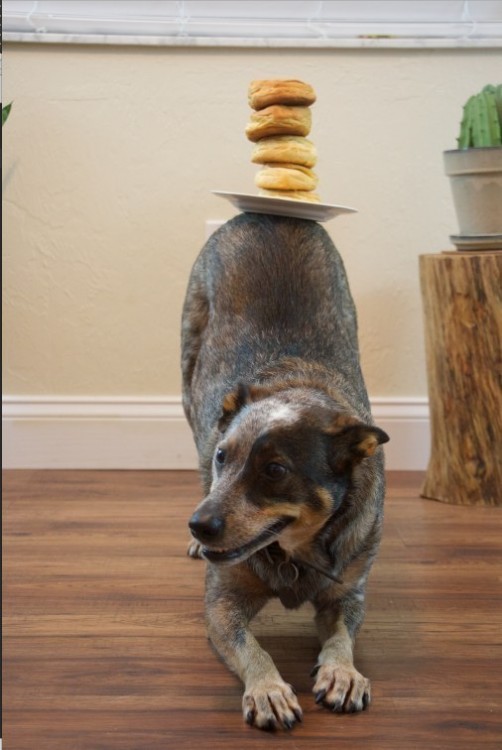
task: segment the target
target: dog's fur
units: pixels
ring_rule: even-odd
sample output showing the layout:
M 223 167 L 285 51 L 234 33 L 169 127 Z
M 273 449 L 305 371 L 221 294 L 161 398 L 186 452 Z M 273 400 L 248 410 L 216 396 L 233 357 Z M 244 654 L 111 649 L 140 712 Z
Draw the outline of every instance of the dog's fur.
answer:
M 189 522 L 194 539 L 188 553 L 207 559 L 206 606 L 209 635 L 218 652 L 245 683 L 243 706 L 245 720 L 261 728 L 291 727 L 302 715 L 294 690 L 280 676 L 270 656 L 260 647 L 247 624 L 271 597 L 279 597 L 286 607 L 297 607 L 309 599 L 314 606 L 322 647 L 315 670 L 315 699 L 336 712 L 362 710 L 370 701 L 370 682 L 354 668 L 352 655 L 355 635 L 363 620 L 366 581 L 381 536 L 384 490 L 383 458 L 380 446 L 389 436 L 373 425 L 358 354 L 356 314 L 341 259 L 323 227 L 311 221 L 256 214 L 240 214 L 211 235 L 193 267 L 183 311 L 182 336 L 183 403 L 196 441 L 205 496 Z

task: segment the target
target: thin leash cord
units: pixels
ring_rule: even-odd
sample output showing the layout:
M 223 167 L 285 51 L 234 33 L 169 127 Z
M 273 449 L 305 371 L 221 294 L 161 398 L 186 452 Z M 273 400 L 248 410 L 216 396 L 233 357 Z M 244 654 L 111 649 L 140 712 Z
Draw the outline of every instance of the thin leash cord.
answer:
M 312 563 L 301 560 L 295 558 L 294 561 L 297 564 L 310 568 L 323 575 L 329 578 L 333 581 L 339 584 L 343 584 L 343 580 L 336 577 L 328 571 Z
M 298 578 L 298 565 L 312 569 L 330 579 L 334 582 L 339 584 L 343 584 L 343 580 L 336 577 L 328 571 L 312 563 L 296 558 L 291 558 L 289 561 L 293 566 L 295 570 L 295 574 L 294 583 Z M 274 561 L 267 547 L 265 547 L 264 551 L 269 562 L 273 565 Z M 283 561 L 279 566 L 279 572 L 281 567 L 285 561 Z

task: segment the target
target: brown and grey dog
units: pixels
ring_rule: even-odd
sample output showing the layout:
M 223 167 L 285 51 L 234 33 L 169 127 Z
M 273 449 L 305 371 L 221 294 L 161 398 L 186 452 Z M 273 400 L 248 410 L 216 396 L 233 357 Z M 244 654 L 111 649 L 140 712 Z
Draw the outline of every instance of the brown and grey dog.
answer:
M 184 307 L 182 329 L 182 362 L 185 411 L 196 440 L 205 496 L 188 523 L 194 538 L 188 553 L 207 559 L 206 606 L 209 636 L 217 651 L 244 682 L 243 712 L 246 721 L 263 729 L 290 728 L 303 717 L 294 689 L 282 679 L 270 656 L 262 649 L 248 627 L 251 620 L 271 597 L 279 597 L 285 607 L 294 608 L 309 600 L 315 606 L 317 627 L 322 646 L 314 672 L 315 701 L 338 713 L 363 710 L 370 701 L 370 682 L 353 667 L 353 642 L 363 619 L 366 580 L 380 540 L 383 513 L 384 483 L 382 444 L 389 437 L 373 424 L 359 361 L 356 314 L 341 259 L 325 230 L 313 221 L 242 213 L 213 233 L 193 266 Z

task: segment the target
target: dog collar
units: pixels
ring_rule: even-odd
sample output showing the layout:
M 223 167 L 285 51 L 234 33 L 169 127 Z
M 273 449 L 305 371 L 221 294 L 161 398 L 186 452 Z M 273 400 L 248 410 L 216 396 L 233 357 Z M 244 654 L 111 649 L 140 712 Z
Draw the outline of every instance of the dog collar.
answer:
M 343 580 L 335 576 L 328 570 L 314 563 L 295 557 L 290 558 L 286 557 L 280 561 L 274 560 L 276 548 L 273 544 L 263 550 L 270 562 L 277 565 L 277 572 L 286 587 L 291 587 L 297 582 L 301 574 L 301 568 L 309 568 L 323 575 L 338 584 L 343 584 Z M 278 544 L 278 546 L 284 556 L 284 553 Z M 274 549 L 274 555 L 270 554 Z
M 332 580 L 340 585 L 343 581 L 317 565 L 294 558 L 287 560 L 280 561 L 277 571 L 278 574 L 284 584 L 276 593 L 284 607 L 288 609 L 294 609 L 300 606 L 305 600 L 304 596 L 295 585 L 298 580 L 305 571 L 301 569 L 310 568 Z
M 300 565 L 305 567 L 310 568 L 323 575 L 327 577 L 333 581 L 339 584 L 343 584 L 343 580 L 335 576 L 330 572 L 319 566 L 310 562 L 306 562 L 305 560 L 300 560 L 296 558 L 291 559 L 291 564 L 295 565 Z

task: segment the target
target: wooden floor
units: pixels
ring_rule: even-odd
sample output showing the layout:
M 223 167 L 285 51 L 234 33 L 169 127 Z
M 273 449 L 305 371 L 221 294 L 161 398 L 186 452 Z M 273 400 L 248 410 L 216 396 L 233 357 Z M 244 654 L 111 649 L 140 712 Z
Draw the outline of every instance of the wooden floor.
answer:
M 203 619 L 204 563 L 186 558 L 187 519 L 200 496 L 197 476 L 190 472 L 9 471 L 4 475 L 4 750 L 124 750 L 294 748 L 335 748 L 339 750 L 478 749 L 502 748 L 501 511 L 493 508 L 455 507 L 419 499 L 419 474 L 390 474 L 384 540 L 370 579 L 367 617 L 356 648 L 356 666 L 372 680 L 373 704 L 362 715 L 336 716 L 314 704 L 309 673 L 316 659 L 317 645 L 309 605 L 290 613 L 274 602 L 256 619 L 254 631 L 274 657 L 282 675 L 296 686 L 304 712 L 304 723 L 289 733 L 266 734 L 245 725 L 241 717 L 241 688 L 208 646 Z

